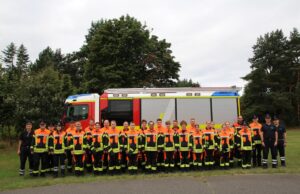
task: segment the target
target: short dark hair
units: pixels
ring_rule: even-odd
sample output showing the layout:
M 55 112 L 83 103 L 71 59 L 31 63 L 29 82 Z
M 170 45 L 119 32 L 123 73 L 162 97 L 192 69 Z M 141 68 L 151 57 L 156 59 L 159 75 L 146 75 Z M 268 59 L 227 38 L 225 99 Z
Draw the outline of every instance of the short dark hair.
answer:
M 157 121 L 158 123 L 158 121 L 162 121 L 162 119 L 158 118 Z
M 165 123 L 166 125 L 170 125 L 172 123 L 170 121 L 166 121 Z
M 184 120 L 183 119 L 180 123 L 180 125 L 184 125 L 183 124 L 187 125 L 187 122 Z
M 144 119 L 140 122 L 143 123 L 147 123 L 147 120 Z

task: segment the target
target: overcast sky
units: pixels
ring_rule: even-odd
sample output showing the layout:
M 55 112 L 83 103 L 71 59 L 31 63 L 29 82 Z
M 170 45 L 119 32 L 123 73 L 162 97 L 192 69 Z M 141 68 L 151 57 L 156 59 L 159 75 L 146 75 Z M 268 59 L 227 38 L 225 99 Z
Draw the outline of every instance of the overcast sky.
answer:
M 288 35 L 294 26 L 300 30 L 300 0 L 222 0 L 147 0 L 109 0 L 105 1 L 97 0 L 54 0 L 48 1 L 44 0 L 0 0 L 0 49 L 3 50 L 10 42 L 14 42 L 18 45 L 22 43 L 27 47 L 32 62 L 36 59 L 39 52 L 48 46 L 54 49 L 61 48 L 63 53 L 76 51 L 83 45 L 86 33 L 92 22 L 102 18 L 106 19 L 117 18 L 123 15 L 128 14 L 147 24 L 149 29 L 153 28 L 152 33 L 166 40 L 172 44 L 173 54 L 181 65 L 180 78 L 191 78 L 204 86 L 229 86 L 233 85 L 244 86 L 245 82 L 240 78 L 250 71 L 248 60 L 252 55 L 252 47 L 259 36 L 276 29 L 281 29 Z

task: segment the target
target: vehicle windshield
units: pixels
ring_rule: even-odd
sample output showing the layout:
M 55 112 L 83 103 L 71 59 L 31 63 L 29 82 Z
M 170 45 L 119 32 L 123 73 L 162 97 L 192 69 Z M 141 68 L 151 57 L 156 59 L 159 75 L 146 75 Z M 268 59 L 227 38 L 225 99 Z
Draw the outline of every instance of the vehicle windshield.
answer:
M 65 114 L 65 121 L 68 122 L 73 121 L 77 121 L 84 120 L 88 118 L 88 105 L 77 105 L 71 104 L 67 106 L 66 105 Z

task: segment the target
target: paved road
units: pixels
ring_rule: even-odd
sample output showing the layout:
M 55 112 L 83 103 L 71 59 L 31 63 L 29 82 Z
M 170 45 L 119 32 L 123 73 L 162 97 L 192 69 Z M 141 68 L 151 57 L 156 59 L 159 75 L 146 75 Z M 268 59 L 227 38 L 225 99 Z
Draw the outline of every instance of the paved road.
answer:
M 214 193 L 227 194 L 237 193 L 250 194 L 260 193 L 267 194 L 285 193 L 292 194 L 300 194 L 300 175 L 236 175 L 234 176 L 219 176 L 203 178 L 196 178 L 185 176 L 179 177 L 157 178 L 134 180 L 128 180 L 120 181 L 122 180 L 96 182 L 92 183 L 76 184 L 59 185 L 22 189 L 2 192 L 2 193 L 13 194 L 13 193 L 20 194 L 30 194 L 34 193 L 45 194 L 77 194 L 81 193 L 96 194 L 104 194 L 108 193 L 113 194 L 146 194 L 150 193 L 175 194 L 210 194 Z

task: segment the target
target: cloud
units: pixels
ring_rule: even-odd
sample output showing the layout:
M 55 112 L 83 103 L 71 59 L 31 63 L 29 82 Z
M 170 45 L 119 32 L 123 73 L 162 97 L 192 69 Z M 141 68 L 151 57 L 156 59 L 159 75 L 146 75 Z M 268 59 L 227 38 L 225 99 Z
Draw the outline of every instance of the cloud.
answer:
M 300 20 L 299 1 L 259 0 L 244 1 L 232 0 L 213 1 L 205 0 L 190 0 L 186 1 L 176 0 L 152 1 L 132 0 L 128 1 L 122 0 L 112 0 L 108 1 L 88 0 L 84 1 L 80 0 L 56 0 L 48 1 L 30 0 L 26 1 L 8 0 L 2 0 L 0 8 L 0 49 L 3 50 L 11 41 L 19 44 L 23 43 L 28 49 L 32 62 L 36 59 L 40 51 L 47 46 L 54 48 L 61 48 L 64 53 L 78 50 L 83 43 L 91 22 L 103 18 L 107 19 L 119 17 L 124 14 L 128 14 L 147 24 L 149 28 L 153 29 L 152 33 L 172 43 L 173 54 L 182 66 L 180 74 L 181 78 L 191 78 L 204 86 L 228 86 L 235 85 L 242 86 L 246 83 L 240 78 L 250 71 L 248 60 L 252 55 L 252 47 L 259 36 L 276 29 L 283 29 L 287 36 L 294 26 L 299 28 Z

